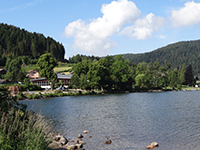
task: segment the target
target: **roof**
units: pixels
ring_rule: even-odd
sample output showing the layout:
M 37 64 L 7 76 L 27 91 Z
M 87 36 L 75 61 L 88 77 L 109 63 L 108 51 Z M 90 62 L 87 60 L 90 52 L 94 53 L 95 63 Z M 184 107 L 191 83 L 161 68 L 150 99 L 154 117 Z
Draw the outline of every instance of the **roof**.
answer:
M 0 84 L 6 83 L 10 82 L 6 79 L 0 79 Z
M 58 73 L 56 73 L 57 75 L 57 79 L 71 79 L 72 75 L 72 74 L 67 75 Z
M 29 70 L 28 73 L 32 72 L 36 72 L 40 73 L 38 71 L 33 69 L 34 70 Z
M 46 78 L 38 78 L 36 79 L 32 79 L 29 81 L 33 82 L 36 81 L 47 80 Z
M 67 75 L 58 73 L 56 73 L 57 75 L 57 79 L 71 79 L 72 75 L 72 74 Z M 38 78 L 36 79 L 32 79 L 29 81 L 33 82 L 35 81 L 48 80 L 45 78 Z
M 6 74 L 7 70 L 6 71 L 3 67 L 3 69 L 0 69 L 0 74 Z

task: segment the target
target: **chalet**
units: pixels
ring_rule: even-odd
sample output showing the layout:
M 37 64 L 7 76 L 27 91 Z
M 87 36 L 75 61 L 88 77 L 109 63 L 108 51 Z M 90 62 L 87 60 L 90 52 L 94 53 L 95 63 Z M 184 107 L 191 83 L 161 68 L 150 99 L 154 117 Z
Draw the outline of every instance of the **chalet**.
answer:
M 45 78 L 38 78 L 34 79 L 31 79 L 30 81 L 35 84 L 39 86 L 41 86 L 41 88 L 50 88 L 50 82 Z M 59 81 L 62 81 L 64 86 L 68 86 L 70 82 L 72 75 L 72 74 L 67 75 L 58 73 L 56 73 L 57 77 L 58 82 Z
M 57 79 L 58 81 L 62 81 L 64 86 L 65 86 L 69 85 L 72 75 L 72 74 L 65 75 L 65 74 L 56 73 L 57 75 Z
M 27 77 L 30 79 L 38 79 L 39 77 L 39 72 L 38 71 L 33 69 L 34 70 L 29 70 L 26 76 Z

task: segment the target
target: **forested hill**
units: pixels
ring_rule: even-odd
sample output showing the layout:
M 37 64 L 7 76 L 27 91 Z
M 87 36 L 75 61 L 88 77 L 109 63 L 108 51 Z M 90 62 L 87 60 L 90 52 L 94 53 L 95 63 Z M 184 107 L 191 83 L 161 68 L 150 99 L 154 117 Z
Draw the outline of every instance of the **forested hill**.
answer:
M 153 62 L 157 60 L 158 60 L 161 65 L 165 65 L 168 63 L 170 63 L 172 68 L 175 68 L 180 69 L 182 66 L 184 62 L 186 66 L 191 64 L 195 73 L 200 72 L 200 40 L 195 40 L 197 41 L 185 41 L 172 44 L 166 46 L 158 49 L 151 52 L 140 54 L 122 54 L 122 57 L 123 55 L 125 59 L 129 59 L 130 62 L 134 63 L 147 62 L 145 63 Z
M 53 39 L 49 37 L 46 38 L 43 34 L 35 33 L 37 32 L 32 33 L 14 26 L 1 23 L 0 26 L 0 59 L 1 59 L 3 55 L 4 57 L 9 55 L 10 54 L 16 56 L 28 56 L 31 58 L 39 58 L 39 56 L 45 53 L 51 53 L 52 56 L 56 59 L 61 61 L 65 59 L 64 58 L 65 50 L 63 45 Z

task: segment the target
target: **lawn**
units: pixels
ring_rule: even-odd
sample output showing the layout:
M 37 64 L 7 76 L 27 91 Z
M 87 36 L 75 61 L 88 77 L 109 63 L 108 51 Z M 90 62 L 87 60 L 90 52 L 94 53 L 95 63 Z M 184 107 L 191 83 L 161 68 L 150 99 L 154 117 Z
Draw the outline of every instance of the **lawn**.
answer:
M 62 73 L 60 72 L 67 74 L 65 73 L 70 73 L 72 71 L 72 67 L 55 67 L 54 70 L 54 72 L 57 72 Z

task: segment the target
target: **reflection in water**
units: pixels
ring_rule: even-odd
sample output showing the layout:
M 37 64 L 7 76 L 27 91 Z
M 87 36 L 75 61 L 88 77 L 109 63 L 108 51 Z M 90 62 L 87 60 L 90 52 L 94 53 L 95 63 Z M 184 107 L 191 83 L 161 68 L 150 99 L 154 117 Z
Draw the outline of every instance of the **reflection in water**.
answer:
M 157 148 L 160 150 L 193 150 L 200 149 L 200 104 L 199 91 L 192 91 L 188 92 L 172 92 L 150 93 L 140 93 L 120 94 L 93 96 L 67 97 L 62 97 L 49 99 L 21 101 L 26 104 L 36 112 L 40 112 L 45 116 L 47 120 L 51 120 L 51 124 L 56 131 L 65 135 L 65 136 L 74 138 L 85 130 L 89 130 L 93 138 L 83 138 L 87 143 L 84 147 L 85 149 L 92 150 L 96 149 L 121 150 L 123 149 L 128 150 L 143 150 L 149 144 L 154 141 L 158 142 L 160 146 Z M 106 145 L 102 143 L 106 140 L 105 136 L 109 136 L 113 141 L 111 145 Z

